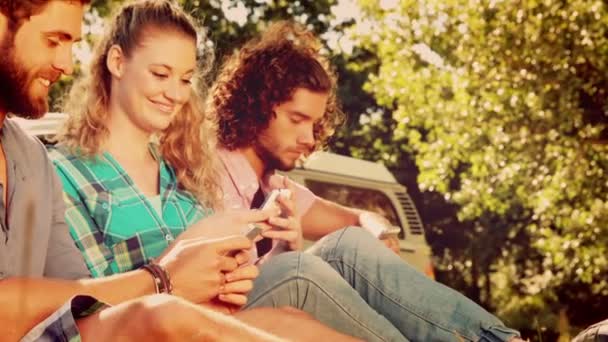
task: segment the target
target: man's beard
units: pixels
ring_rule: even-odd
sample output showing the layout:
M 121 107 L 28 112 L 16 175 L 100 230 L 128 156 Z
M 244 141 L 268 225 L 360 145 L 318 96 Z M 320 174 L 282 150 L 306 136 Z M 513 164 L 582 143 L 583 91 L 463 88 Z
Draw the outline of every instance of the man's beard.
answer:
M 48 106 L 46 96 L 39 99 L 33 98 L 28 91 L 28 73 L 19 64 L 15 57 L 14 50 L 14 34 L 9 31 L 4 39 L 0 43 L 0 108 L 6 111 L 21 117 L 29 119 L 39 118 L 47 112 Z
M 290 165 L 285 164 L 275 153 L 265 146 L 260 143 L 261 142 L 256 142 L 254 146 L 256 153 L 263 162 L 265 167 L 265 171 L 279 170 L 280 171 L 289 171 L 295 168 L 295 162 Z

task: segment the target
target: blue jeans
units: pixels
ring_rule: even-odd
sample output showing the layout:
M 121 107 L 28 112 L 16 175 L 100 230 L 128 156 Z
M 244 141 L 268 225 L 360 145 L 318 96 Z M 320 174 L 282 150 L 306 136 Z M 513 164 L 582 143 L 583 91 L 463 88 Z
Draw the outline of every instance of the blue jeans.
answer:
M 274 257 L 260 267 L 260 276 L 254 281 L 254 288 L 250 293 L 247 307 L 276 306 L 291 306 L 307 312 L 323 323 L 341 332 L 370 341 L 506 341 L 520 334 L 516 331 L 505 327 L 501 321 L 461 294 L 429 278 L 403 262 L 400 258 L 367 232 L 359 228 L 347 228 L 335 232 L 320 240 L 305 253 L 291 252 Z

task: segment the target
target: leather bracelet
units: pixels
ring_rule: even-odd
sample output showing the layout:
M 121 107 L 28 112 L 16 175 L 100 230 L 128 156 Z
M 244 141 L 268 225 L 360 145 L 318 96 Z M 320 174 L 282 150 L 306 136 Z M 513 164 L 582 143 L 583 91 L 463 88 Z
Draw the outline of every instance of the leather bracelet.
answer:
M 141 268 L 146 271 L 150 274 L 152 275 L 155 289 L 155 293 L 159 294 L 160 292 L 160 288 L 162 285 L 162 280 L 161 278 L 157 276 L 156 272 L 148 265 L 143 265 Z
M 156 293 L 164 293 L 171 294 L 173 288 L 170 279 L 168 272 L 161 266 L 152 261 L 152 262 L 141 267 L 148 272 L 153 276 L 154 280 Z
M 157 269 L 157 270 L 161 277 L 163 284 L 163 289 L 160 290 L 165 293 L 170 294 L 172 293 L 173 288 L 169 274 L 167 270 L 163 267 L 159 265 L 154 262 L 149 263 Z

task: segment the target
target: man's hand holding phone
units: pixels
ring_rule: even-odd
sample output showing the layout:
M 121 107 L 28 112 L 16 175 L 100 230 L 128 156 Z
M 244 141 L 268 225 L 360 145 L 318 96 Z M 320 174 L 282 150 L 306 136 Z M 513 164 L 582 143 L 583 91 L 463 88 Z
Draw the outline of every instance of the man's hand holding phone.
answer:
M 280 206 L 282 212 L 281 216 L 272 217 L 268 220 L 269 224 L 275 229 L 268 230 L 263 232 L 262 236 L 276 240 L 284 241 L 288 250 L 302 250 L 303 240 L 302 231 L 299 218 L 298 220 L 295 210 L 295 202 L 293 198 L 293 191 L 287 189 L 287 191 L 284 190 L 277 198 L 276 204 Z
M 270 229 L 264 225 L 256 224 L 258 229 L 253 228 L 245 235 L 252 239 L 258 231 L 261 237 L 282 241 L 285 246 L 280 250 L 301 250 L 303 243 L 302 232 L 299 219 L 296 217 L 295 206 L 295 202 L 293 196 L 294 191 L 290 183 L 284 178 L 284 189 L 276 189 L 267 195 L 266 199 L 260 209 L 265 210 L 272 208 L 279 208 L 282 215 L 270 217 L 267 221 L 270 226 Z
M 386 218 L 377 213 L 365 211 L 359 215 L 360 226 L 365 229 L 384 243 L 386 247 L 390 249 L 394 252 L 399 255 L 400 252 L 398 234 L 401 229 L 393 227 Z
M 263 202 L 258 209 L 253 210 L 268 211 L 275 211 L 277 214 L 273 216 L 277 217 L 282 215 L 282 211 L 280 207 L 277 203 L 277 198 L 281 193 L 281 189 L 275 189 L 270 193 L 266 196 Z M 267 220 L 263 224 L 262 222 L 252 223 L 248 224 L 248 229 L 245 235 L 250 241 L 257 242 L 264 238 L 262 232 L 273 228 L 268 223 L 270 215 Z

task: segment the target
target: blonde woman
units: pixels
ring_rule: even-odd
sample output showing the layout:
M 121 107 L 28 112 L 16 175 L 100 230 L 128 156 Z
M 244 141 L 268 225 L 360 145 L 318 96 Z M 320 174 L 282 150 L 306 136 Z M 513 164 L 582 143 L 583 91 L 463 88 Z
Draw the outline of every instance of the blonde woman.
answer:
M 91 275 L 97 277 L 129 271 L 147 265 L 165 251 L 188 228 L 196 231 L 195 237 L 214 237 L 205 233 L 209 227 L 225 227 L 234 231 L 245 228 L 248 222 L 268 219 L 268 214 L 245 211 L 210 216 L 217 205 L 220 193 L 215 174 L 215 163 L 212 157 L 214 131 L 213 124 L 204 118 L 199 101 L 198 82 L 210 62 L 208 51 L 199 56 L 197 41 L 203 38 L 191 19 L 178 7 L 167 1 L 147 0 L 124 6 L 112 22 L 109 32 L 98 45 L 88 75 L 75 86 L 66 104 L 65 111 L 70 114 L 56 146 L 50 149 L 50 155 L 63 184 L 67 220 L 72 237 L 81 251 Z M 206 281 L 189 285 L 207 293 L 204 298 L 239 306 L 246 303 L 246 295 L 258 273 L 254 266 L 236 267 L 248 260 L 247 252 L 241 252 L 236 259 L 218 257 L 217 272 L 208 272 Z

